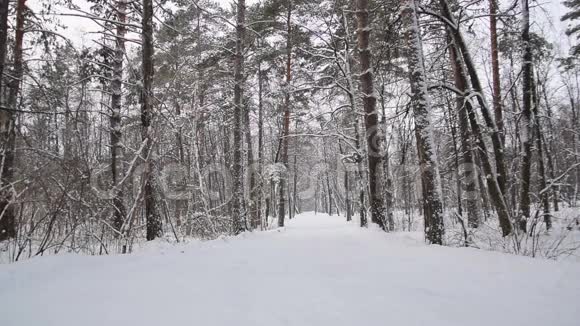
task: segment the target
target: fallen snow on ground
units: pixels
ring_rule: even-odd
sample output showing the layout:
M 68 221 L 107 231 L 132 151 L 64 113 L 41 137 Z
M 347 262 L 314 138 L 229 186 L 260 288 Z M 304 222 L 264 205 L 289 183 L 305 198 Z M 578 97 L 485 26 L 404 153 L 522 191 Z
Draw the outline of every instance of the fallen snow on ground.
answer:
M 580 264 L 534 259 L 474 249 L 428 246 L 405 236 L 358 228 L 354 223 L 344 223 L 343 218 L 307 213 L 296 217 L 282 230 L 243 234 L 239 237 L 163 248 L 150 247 L 145 251 L 133 255 L 96 257 L 69 255 L 36 258 L 24 262 L 0 266 L 0 325 L 48 326 L 161 325 L 269 325 L 323 326 L 356 325 L 471 325 L 527 325 L 580 325 Z

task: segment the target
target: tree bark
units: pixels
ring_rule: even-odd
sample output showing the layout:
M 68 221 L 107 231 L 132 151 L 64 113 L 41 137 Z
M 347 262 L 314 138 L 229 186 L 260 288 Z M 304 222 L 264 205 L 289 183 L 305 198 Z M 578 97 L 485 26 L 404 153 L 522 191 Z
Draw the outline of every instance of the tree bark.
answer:
M 234 66 L 235 83 L 234 88 L 234 112 L 233 116 L 234 122 L 233 131 L 234 135 L 233 140 L 233 160 L 232 164 L 233 168 L 232 218 L 233 219 L 232 234 L 239 234 L 245 230 L 245 220 L 244 203 L 242 167 L 242 140 L 241 121 L 244 108 L 243 99 L 243 88 L 244 78 L 243 73 L 244 58 L 243 54 L 245 30 L 245 0 L 237 0 L 236 48 Z
M 367 149 L 369 180 L 369 192 L 371 216 L 371 221 L 377 224 L 381 229 L 386 230 L 384 206 L 384 202 L 382 198 L 381 184 L 383 178 L 380 167 L 381 156 L 380 143 L 380 138 L 378 113 L 376 109 L 376 98 L 373 83 L 373 74 L 371 65 L 372 57 L 369 41 L 371 28 L 369 18 L 368 0 L 356 0 L 356 15 L 358 24 L 357 33 L 358 49 L 361 68 L 360 80 L 365 114 L 365 126 L 367 142 Z
M 281 141 L 282 145 L 280 162 L 285 166 L 286 170 L 288 169 L 288 151 L 290 119 L 290 91 L 292 79 L 292 72 L 291 68 L 292 62 L 292 49 L 293 45 L 292 40 L 292 27 L 291 22 L 293 2 L 292 0 L 288 0 L 287 5 L 287 23 L 286 62 L 286 78 L 284 104 L 283 132 Z M 278 227 L 284 227 L 285 218 L 286 190 L 286 179 L 287 175 L 285 175 L 280 178 L 278 211 Z
M 154 52 L 153 41 L 153 0 L 143 0 L 142 31 L 142 66 L 143 82 L 141 96 L 141 108 L 142 140 L 145 144 L 143 151 L 144 155 L 143 184 L 143 192 L 144 212 L 146 220 L 146 239 L 149 241 L 161 236 L 162 230 L 161 220 L 157 209 L 153 191 L 154 173 L 151 161 L 153 143 L 151 122 L 153 117 L 152 95 L 152 85 L 154 73 L 153 56 Z
M 345 31 L 345 45 L 344 54 L 345 70 L 347 85 L 347 94 L 351 108 L 352 124 L 354 131 L 355 147 L 358 152 L 356 157 L 357 171 L 357 182 L 356 186 L 358 191 L 358 202 L 360 226 L 365 228 L 367 225 L 366 209 L 364 201 L 365 193 L 365 177 L 363 159 L 362 153 L 364 152 L 360 130 L 359 110 L 357 105 L 355 93 L 356 93 L 351 66 L 352 59 L 349 44 L 349 36 L 350 34 L 346 17 L 343 10 L 343 23 Z
M 8 33 L 8 24 L 9 4 L 10 0 L 0 0 L 0 90 L 1 88 L 1 83 L 3 79 L 4 66 L 6 58 L 7 45 Z M 0 96 L 2 96 L 2 92 L 0 92 Z
M 506 178 L 507 174 L 505 164 L 505 157 L 504 148 L 500 133 L 491 115 L 489 107 L 485 99 L 482 85 L 480 81 L 476 66 L 471 57 L 469 50 L 461 32 L 457 27 L 457 23 L 448 4 L 447 0 L 439 0 L 443 16 L 449 23 L 455 27 L 451 29 L 453 38 L 460 50 L 467 73 L 471 82 L 472 90 L 478 102 L 486 126 L 491 137 L 496 164 L 496 177 L 503 197 L 506 193 Z
M 415 0 L 407 0 L 408 5 L 404 14 L 408 28 L 407 37 L 409 47 L 408 52 L 408 60 L 411 89 L 411 103 L 413 110 L 413 117 L 415 121 L 415 127 L 421 174 L 426 237 L 429 242 L 435 244 L 442 244 L 444 235 L 443 212 L 440 177 L 432 132 L 431 133 L 432 124 L 430 120 L 431 100 L 427 90 L 422 44 L 417 13 L 417 5 Z
M 121 115 L 123 76 L 123 62 L 125 54 L 125 40 L 126 28 L 124 24 L 126 23 L 126 0 L 119 0 L 117 3 L 117 17 L 115 54 L 113 64 L 113 79 L 111 85 L 111 104 L 110 127 L 110 143 L 111 167 L 113 198 L 113 227 L 120 232 L 125 218 L 125 207 L 123 201 L 123 194 L 121 188 L 122 185 L 118 184 L 121 180 L 123 171 L 121 160 L 123 156 L 121 144 L 122 133 L 121 128 Z
M 16 223 L 15 208 L 12 202 L 14 199 L 12 185 L 14 175 L 15 148 L 16 130 L 16 115 L 13 110 L 17 107 L 18 96 L 23 75 L 23 47 L 26 0 L 18 0 L 16 10 L 16 27 L 14 53 L 14 68 L 11 79 L 8 84 L 10 89 L 5 109 L 4 106 L 0 111 L 0 189 L 0 241 L 10 239 L 16 237 Z M 3 51 L 2 55 L 5 57 L 5 51 Z
M 263 125 L 264 121 L 263 116 L 263 75 L 261 65 L 261 61 L 258 66 L 258 175 L 260 179 L 259 184 L 258 195 L 257 212 L 256 217 L 262 229 L 266 228 L 265 227 L 262 215 L 263 197 L 264 189 L 263 191 L 264 184 L 263 175 L 262 177 L 263 169 Z M 266 221 L 268 217 L 266 212 Z
M 535 82 L 532 83 L 533 95 L 533 115 L 535 119 L 534 124 L 535 141 L 537 154 L 537 165 L 540 191 L 539 196 L 542 206 L 543 216 L 546 230 L 550 230 L 552 226 L 552 221 L 550 212 L 549 193 L 547 186 L 547 180 L 545 163 L 544 152 L 544 146 L 542 130 L 540 122 L 539 109 L 539 100 L 537 87 Z
M 497 27 L 497 0 L 489 0 L 490 14 L 490 32 L 491 54 L 492 72 L 493 94 L 493 103 L 495 122 L 502 142 L 505 148 L 505 136 L 503 116 L 503 111 L 501 99 L 501 85 L 499 67 L 498 42 Z
M 523 58 L 522 77 L 523 99 L 523 106 L 520 121 L 521 161 L 520 162 L 520 198 L 518 216 L 518 226 L 521 231 L 526 232 L 526 225 L 530 215 L 530 190 L 531 168 L 532 155 L 533 131 L 534 126 L 533 119 L 532 104 L 533 90 L 532 53 L 530 41 L 529 10 L 529 5 L 528 0 L 522 0 L 522 32 L 521 39 L 523 43 Z
M 473 157 L 473 151 L 471 139 L 471 133 L 469 127 L 469 120 L 465 106 L 471 103 L 463 96 L 457 95 L 457 110 L 458 122 L 460 133 L 462 164 L 465 189 L 465 203 L 467 214 L 468 225 L 473 228 L 477 228 L 481 220 L 479 211 L 477 186 L 478 182 L 475 161 Z M 450 59 L 453 69 L 455 85 L 459 91 L 464 92 L 467 90 L 466 79 L 462 78 L 461 67 L 461 62 L 455 44 L 451 44 L 449 51 Z
M 502 234 L 507 237 L 512 231 L 510 215 L 505 196 L 506 192 L 506 186 L 505 181 L 506 173 L 504 154 L 504 149 L 497 126 L 491 117 L 487 103 L 483 95 L 483 91 L 477 70 L 469 52 L 466 44 L 460 31 L 457 27 L 456 21 L 449 7 L 447 0 L 439 0 L 442 11 L 442 15 L 449 23 L 455 27 L 448 26 L 451 30 L 454 41 L 463 60 L 461 64 L 466 85 L 468 74 L 471 82 L 472 89 L 480 107 L 486 126 L 490 131 L 496 165 L 495 171 L 494 171 L 488 156 L 484 140 L 482 139 L 483 132 L 480 127 L 475 116 L 475 112 L 469 112 L 473 109 L 471 105 L 466 105 L 470 122 L 473 132 L 478 138 L 478 145 L 480 149 L 481 159 L 486 176 L 493 176 L 493 181 L 486 177 L 491 197 L 499 217 Z

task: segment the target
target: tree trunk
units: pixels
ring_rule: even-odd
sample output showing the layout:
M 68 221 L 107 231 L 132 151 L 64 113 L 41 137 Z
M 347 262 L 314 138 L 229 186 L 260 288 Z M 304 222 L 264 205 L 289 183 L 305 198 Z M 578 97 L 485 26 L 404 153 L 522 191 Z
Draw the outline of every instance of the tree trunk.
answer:
M 298 195 L 297 193 L 298 171 L 297 156 L 299 149 L 299 144 L 297 140 L 295 139 L 294 143 L 293 168 L 293 181 L 292 202 L 291 217 L 292 219 L 297 211 L 298 204 L 297 206 Z M 298 119 L 296 119 L 295 124 L 295 130 L 298 130 Z
M 259 221 L 257 209 L 258 190 L 256 186 L 256 172 L 254 162 L 254 155 L 252 142 L 250 118 L 250 110 L 245 104 L 243 108 L 244 116 L 245 139 L 247 150 L 247 159 L 248 169 L 247 167 L 249 199 L 248 208 L 246 215 L 249 220 L 250 228 L 255 229 L 259 225 Z
M 505 158 L 504 147 L 502 142 L 500 133 L 491 115 L 489 107 L 485 99 L 482 84 L 481 84 L 476 66 L 472 59 L 465 41 L 461 32 L 457 27 L 457 23 L 449 7 L 447 0 L 439 0 L 443 16 L 450 24 L 456 26 L 450 30 L 455 42 L 459 48 L 462 56 L 467 73 L 470 78 L 472 89 L 478 102 L 483 117 L 487 128 L 490 129 L 489 133 L 491 137 L 496 164 L 496 176 L 502 196 L 505 196 L 506 190 L 506 178 L 507 174 L 505 166 Z M 503 230 L 504 233 L 508 230 Z M 501 225 L 508 225 L 504 223 Z
M 0 161 L 0 240 L 1 241 L 16 237 L 16 222 L 15 209 L 12 203 L 13 199 L 13 190 L 11 185 L 14 175 L 15 146 L 16 130 L 16 117 L 15 110 L 17 106 L 18 96 L 23 75 L 23 46 L 26 0 L 18 0 L 16 11 L 16 30 L 14 52 L 14 69 L 12 74 L 13 79 L 9 81 L 8 85 L 10 89 L 6 108 L 0 109 L 0 144 L 1 148 Z M 5 46 L 2 54 L 5 60 Z
M 538 81 L 542 88 L 542 93 L 544 101 L 546 108 L 548 125 L 547 132 L 547 142 L 544 137 L 544 147 L 548 165 L 549 175 L 550 179 L 554 181 L 556 170 L 556 163 L 553 154 L 554 127 L 552 123 L 552 111 L 548 97 L 548 92 L 545 83 L 540 83 L 540 79 L 538 77 Z M 559 211 L 559 185 L 552 185 L 552 199 L 555 212 Z M 544 135 L 540 133 L 539 137 L 543 137 Z
M 259 184 L 258 194 L 257 211 L 256 218 L 262 229 L 265 227 L 262 216 L 263 192 L 264 194 L 263 188 L 264 182 L 262 174 L 263 170 L 263 103 L 263 77 L 262 75 L 261 62 L 258 67 L 258 134 L 258 175 L 260 179 Z M 267 213 L 266 218 L 267 220 Z
M 239 234 L 245 230 L 243 203 L 244 196 L 243 191 L 242 160 L 241 121 L 244 108 L 243 99 L 243 86 L 244 80 L 243 71 L 244 59 L 243 55 L 245 30 L 245 0 L 237 0 L 237 7 L 236 44 L 236 49 L 234 65 L 235 82 L 234 91 L 234 113 L 233 117 L 234 121 L 233 131 L 234 135 L 233 140 L 233 172 L 232 213 L 233 225 L 232 234 Z
M 441 183 L 432 132 L 431 133 L 432 124 L 430 120 L 431 100 L 427 90 L 422 44 L 417 13 L 417 6 L 415 0 L 407 0 L 408 6 L 404 14 L 407 21 L 408 31 L 407 35 L 409 48 L 408 56 L 411 90 L 411 102 L 416 132 L 421 174 L 426 237 L 429 242 L 435 244 L 442 244 L 444 235 L 443 212 L 441 189 Z
M 502 231 L 503 236 L 506 236 L 510 234 L 512 229 L 509 209 L 507 205 L 500 189 L 499 182 L 497 178 L 490 159 L 485 141 L 483 137 L 483 133 L 477 121 L 476 114 L 472 105 L 471 101 L 465 101 L 465 108 L 473 134 L 476 136 L 477 146 L 479 149 L 479 156 L 483 170 L 485 176 L 493 176 L 484 178 L 486 180 L 492 203 L 497 213 Z M 456 62 L 455 67 L 459 68 L 457 77 L 465 84 L 467 84 L 467 74 L 459 56 L 456 56 Z M 460 51 L 457 47 L 454 52 L 458 53 Z M 482 191 L 484 190 L 482 186 Z
M 539 109 L 539 101 L 537 88 L 535 82 L 532 83 L 533 97 L 533 115 L 535 119 L 534 124 L 535 141 L 537 154 L 538 166 L 539 187 L 540 189 L 539 196 L 542 206 L 544 222 L 547 230 L 550 230 L 552 226 L 552 221 L 550 213 L 549 194 L 547 187 L 547 181 L 545 164 L 544 153 L 544 147 L 542 129 L 540 124 Z
M 505 199 L 506 187 L 505 182 L 506 172 L 504 156 L 504 148 L 496 125 L 492 118 L 486 101 L 483 95 L 484 94 L 475 65 L 472 60 L 466 44 L 449 7 L 447 0 L 439 0 L 443 16 L 450 24 L 455 26 L 455 28 L 448 26 L 451 30 L 454 41 L 458 48 L 457 53 L 461 53 L 463 60 L 461 64 L 463 70 L 462 75 L 467 85 L 467 75 L 469 75 L 473 93 L 474 91 L 487 128 L 492 130 L 490 131 L 496 164 L 496 168 L 494 172 L 487 153 L 485 143 L 482 136 L 484 134 L 475 117 L 475 112 L 469 112 L 473 109 L 470 103 L 466 102 L 466 107 L 473 132 L 478 138 L 477 139 L 481 154 L 481 159 L 485 174 L 493 177 L 494 180 L 487 179 L 489 191 L 500 221 L 500 226 L 502 230 L 502 234 L 506 236 L 512 232 L 509 210 Z
M 288 151 L 290 119 L 290 91 L 292 79 L 292 72 L 291 68 L 292 62 L 292 28 L 291 24 L 292 10 L 292 0 L 288 0 L 287 5 L 287 32 L 286 55 L 286 81 L 285 88 L 286 86 L 284 101 L 284 109 L 283 130 L 281 142 L 282 144 L 280 161 L 285 167 L 287 171 L 288 168 Z M 286 196 L 286 179 L 287 175 L 283 175 L 280 179 L 278 211 L 278 227 L 284 227 Z
M 360 80 L 363 99 L 363 105 L 365 113 L 365 124 L 367 143 L 367 149 L 369 180 L 369 191 L 371 215 L 371 221 L 376 224 L 384 230 L 386 230 L 385 220 L 384 203 L 382 197 L 381 184 L 383 178 L 380 167 L 381 156 L 380 149 L 380 138 L 378 113 L 376 109 L 376 98 L 373 85 L 373 76 L 371 64 L 372 58 L 369 40 L 371 29 L 369 19 L 368 0 L 356 0 L 356 15 L 358 24 L 357 33 L 358 46 L 361 69 Z
M 347 20 L 343 10 L 343 23 L 345 30 L 345 46 L 344 53 L 345 71 L 347 83 L 347 94 L 351 108 L 352 124 L 354 130 L 355 146 L 356 150 L 358 151 L 356 159 L 357 167 L 357 179 L 359 218 L 361 227 L 366 227 L 367 223 L 366 210 L 364 201 L 365 177 L 363 159 L 363 154 L 364 150 L 362 144 L 362 139 L 360 133 L 360 129 L 359 112 L 355 95 L 356 90 L 352 76 L 351 64 L 352 60 L 350 53 L 349 42 L 349 32 Z
M 7 45 L 8 33 L 8 26 L 9 4 L 10 0 L 0 0 L 0 78 L 0 90 L 1 88 L 1 83 L 3 79 L 4 66 L 6 58 Z M 0 96 L 2 96 L 3 92 L 0 92 Z M 3 101 L 0 101 L 1 104 L 4 104 Z
M 521 231 L 526 232 L 526 223 L 530 216 L 530 187 L 532 154 L 533 132 L 533 119 L 532 104 L 533 90 L 532 53 L 530 41 L 529 10 L 528 0 L 522 0 L 522 34 L 521 39 L 523 43 L 523 59 L 522 76 L 523 98 L 523 106 L 520 121 L 521 158 L 520 165 L 520 197 L 518 217 L 518 225 Z
M 151 125 L 153 114 L 152 100 L 153 96 L 152 91 L 152 84 L 154 72 L 153 59 L 154 50 L 153 45 L 153 0 L 143 0 L 142 33 L 142 58 L 143 88 L 141 94 L 141 111 L 142 133 L 142 139 L 145 145 L 143 151 L 145 159 L 143 173 L 143 193 L 144 211 L 146 219 L 146 239 L 150 241 L 162 235 L 161 223 L 161 219 L 158 213 L 153 192 L 154 173 L 151 161 L 152 149 L 153 143 Z
M 481 220 L 479 211 L 477 186 L 478 182 L 476 165 L 473 156 L 473 151 L 471 139 L 471 133 L 469 129 L 469 120 L 465 106 L 470 104 L 468 100 L 463 96 L 457 96 L 457 113 L 460 132 L 462 163 L 465 190 L 465 199 L 468 224 L 470 227 L 477 228 Z M 455 84 L 456 88 L 461 92 L 465 92 L 467 88 L 466 82 L 461 73 L 461 63 L 455 44 L 452 44 L 449 49 L 450 59 L 453 69 Z
M 490 14 L 490 33 L 491 55 L 493 90 L 493 103 L 495 122 L 502 142 L 505 148 L 505 135 L 503 117 L 503 111 L 501 99 L 501 87 L 499 67 L 498 42 L 497 27 L 497 0 L 489 0 Z
M 123 168 L 122 167 L 122 161 L 123 153 L 121 145 L 122 132 L 121 121 L 121 113 L 123 81 L 123 62 L 125 54 L 125 40 L 126 28 L 124 24 L 126 23 L 126 0 L 119 0 L 117 3 L 117 18 L 115 55 L 113 63 L 113 79 L 111 83 L 111 104 L 110 127 L 110 141 L 111 169 L 113 196 L 113 227 L 120 233 L 124 222 L 126 210 L 123 201 L 123 193 L 121 189 L 122 185 L 118 184 L 122 179 Z

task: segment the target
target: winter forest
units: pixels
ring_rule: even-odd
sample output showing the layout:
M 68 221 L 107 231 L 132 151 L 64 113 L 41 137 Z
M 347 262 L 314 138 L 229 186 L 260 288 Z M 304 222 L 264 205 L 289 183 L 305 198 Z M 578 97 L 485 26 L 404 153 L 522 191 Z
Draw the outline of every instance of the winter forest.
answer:
M 580 0 L 0 0 L 0 264 L 0 325 L 47 325 L 26 315 L 24 307 L 10 308 L 8 293 L 27 295 L 15 283 L 53 281 L 41 270 L 63 270 L 88 263 L 83 271 L 98 278 L 97 266 L 120 263 L 129 254 L 196 251 L 175 264 L 234 260 L 255 250 L 293 266 L 320 266 L 319 253 L 331 260 L 334 254 L 343 273 L 366 275 L 375 286 L 389 288 L 382 279 L 408 273 L 405 268 L 390 265 L 385 255 L 414 257 L 425 274 L 438 254 L 457 282 L 472 273 L 474 283 L 489 283 L 490 268 L 509 270 L 508 276 L 542 283 L 547 273 L 568 286 L 546 285 L 562 303 L 563 319 L 543 322 L 568 326 L 579 320 L 580 217 Z M 240 275 L 255 279 L 242 263 L 228 273 L 216 267 L 199 278 L 220 277 L 233 284 L 245 282 Z M 349 319 L 310 319 L 308 315 L 285 324 L 349 325 Z M 365 254 L 380 262 L 376 270 L 363 268 Z M 279 306 L 302 307 L 288 298 L 276 300 Z M 469 261 L 484 269 L 451 268 Z M 65 318 L 46 307 L 53 322 Z M 341 252 L 352 253 L 351 261 L 339 262 Z M 529 325 L 541 324 L 542 318 L 531 314 Z M 267 319 L 251 319 L 248 325 L 266 324 Z M 275 284 L 280 269 L 267 274 Z M 243 305 L 229 312 L 246 315 Z M 519 282 L 508 282 L 523 296 Z M 343 310 L 337 301 L 328 302 L 335 310 Z M 80 261 L 77 256 L 104 256 Z M 107 319 L 96 319 L 95 325 L 103 325 Z M 383 268 L 399 271 L 380 274 Z
M 577 228 L 580 178 L 580 94 L 577 38 L 580 2 L 564 1 L 569 10 L 563 17 L 549 17 L 548 3 L 479 1 L 273 1 L 233 2 L 224 6 L 211 1 L 154 1 L 93 0 L 86 2 L 36 0 L 33 11 L 26 1 L 1 1 L 0 54 L 2 64 L 0 237 L 12 261 L 47 252 L 69 251 L 96 254 L 129 252 L 135 242 L 165 237 L 178 241 L 185 237 L 210 239 L 223 235 L 285 226 L 285 221 L 304 211 L 317 211 L 356 219 L 362 228 L 374 223 L 385 231 L 424 231 L 427 243 L 474 246 L 479 235 L 492 236 L 517 253 L 530 254 L 524 242 Z M 65 35 L 70 28 L 61 22 L 68 17 L 82 18 L 95 26 L 88 41 L 79 47 Z M 553 39 L 549 19 L 569 21 L 568 40 Z

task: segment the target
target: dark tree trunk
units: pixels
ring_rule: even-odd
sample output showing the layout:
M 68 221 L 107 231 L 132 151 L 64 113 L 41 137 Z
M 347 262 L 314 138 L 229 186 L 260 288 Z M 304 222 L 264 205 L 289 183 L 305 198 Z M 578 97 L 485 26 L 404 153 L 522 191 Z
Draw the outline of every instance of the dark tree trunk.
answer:
M 0 90 L 1 88 L 1 82 L 3 79 L 4 66 L 6 58 L 7 45 L 8 33 L 8 24 L 9 4 L 10 0 L 0 0 L 0 78 Z M 0 92 L 1 97 L 2 92 Z M 5 104 L 1 102 L 0 103 Z
M 243 205 L 244 196 L 243 192 L 242 159 L 242 139 L 241 122 L 244 109 L 243 98 L 243 88 L 244 78 L 243 73 L 244 57 L 243 57 L 245 29 L 245 0 L 237 0 L 237 7 L 236 44 L 236 49 L 234 65 L 235 82 L 234 91 L 234 112 L 233 116 L 234 122 L 233 131 L 234 135 L 233 140 L 233 171 L 232 175 L 233 179 L 232 206 L 233 229 L 232 230 L 233 234 L 239 234 L 245 230 L 245 215 Z
M 500 189 L 499 183 L 497 177 L 492 177 L 490 178 L 483 178 L 486 180 L 492 203 L 498 215 L 499 220 L 503 235 L 506 236 L 512 232 L 510 213 L 504 198 Z M 472 132 L 476 136 L 477 146 L 479 149 L 479 156 L 484 174 L 491 176 L 496 176 L 491 162 L 481 128 L 477 120 L 475 111 L 470 101 L 465 101 L 464 110 L 465 108 Z M 467 79 L 465 69 L 462 62 L 459 59 L 459 55 L 456 58 L 455 68 L 459 68 L 457 77 L 465 84 L 467 84 Z M 457 47 L 454 52 L 458 53 L 460 51 Z
M 280 161 L 288 170 L 288 151 L 290 119 L 290 90 L 292 79 L 292 72 L 291 68 L 292 64 L 292 27 L 291 23 L 292 11 L 292 0 L 288 0 L 287 5 L 287 23 L 286 62 L 286 77 L 284 105 L 283 132 L 281 142 L 282 147 Z M 278 211 L 278 227 L 284 227 L 285 218 L 286 192 L 286 182 L 287 175 L 283 175 L 280 179 Z
M 263 169 L 263 107 L 263 77 L 262 75 L 261 62 L 258 67 L 258 88 L 259 86 L 258 95 L 258 175 L 260 179 L 259 190 L 258 188 L 257 211 L 256 218 L 261 227 L 264 227 L 262 220 L 263 188 L 263 179 L 262 175 Z M 267 213 L 266 218 L 267 220 Z
M 380 165 L 381 159 L 380 138 L 378 113 L 376 109 L 376 98 L 373 85 L 372 58 L 369 41 L 370 35 L 370 29 L 368 0 L 356 0 L 356 15 L 358 24 L 357 33 L 358 47 L 361 69 L 360 79 L 365 115 L 365 124 L 367 143 L 367 149 L 369 180 L 369 192 L 371 216 L 371 221 L 376 224 L 384 230 L 386 230 L 385 220 L 384 203 L 382 196 L 381 185 L 383 177 L 381 171 Z
M 258 189 L 256 186 L 256 172 L 257 172 L 254 160 L 254 154 L 252 142 L 250 116 L 250 111 L 247 105 L 244 105 L 243 112 L 244 110 L 244 119 L 245 139 L 247 150 L 247 155 L 248 169 L 247 167 L 249 199 L 248 208 L 246 215 L 249 220 L 250 228 L 255 229 L 259 225 L 259 221 L 257 208 L 258 194 Z
M 496 176 L 502 196 L 505 196 L 506 190 L 506 175 L 504 146 L 501 139 L 501 135 L 491 115 L 491 113 L 483 94 L 484 94 L 483 88 L 481 84 L 476 66 L 472 59 L 462 34 L 457 27 L 457 23 L 452 13 L 447 0 L 439 0 L 443 17 L 450 23 L 456 27 L 451 29 L 453 38 L 460 50 L 467 73 L 469 75 L 473 92 L 477 94 L 476 98 L 480 107 L 481 112 L 491 137 L 496 164 Z M 502 228 L 504 235 L 508 230 L 503 227 L 508 224 L 504 221 Z
M 552 221 L 550 212 L 549 193 L 547 186 L 547 180 L 544 155 L 544 147 L 542 129 L 540 124 L 538 91 L 535 82 L 532 82 L 533 98 L 533 104 L 534 126 L 535 140 L 537 155 L 537 165 L 539 181 L 539 186 L 540 190 L 539 195 L 542 207 L 544 222 L 547 230 L 550 230 L 552 226 Z
M 494 172 L 492 166 L 485 148 L 485 143 L 482 138 L 483 132 L 476 119 L 474 112 L 469 112 L 471 105 L 466 105 L 473 133 L 477 135 L 478 139 L 478 145 L 481 150 L 482 161 L 485 175 L 494 176 L 495 181 L 491 181 L 490 187 L 490 178 L 487 178 L 490 193 L 499 218 L 503 236 L 510 234 L 512 230 L 509 209 L 507 206 L 505 198 L 506 188 L 505 178 L 507 173 L 505 168 L 504 149 L 500 134 L 494 121 L 491 116 L 487 103 L 483 95 L 483 90 L 476 67 L 472 59 L 462 35 L 456 24 L 457 24 L 449 6 L 447 0 L 439 0 L 443 17 L 454 27 L 448 26 L 451 30 L 454 41 L 458 48 L 458 53 L 461 53 L 463 60 L 461 64 L 465 73 L 462 73 L 467 85 L 467 75 L 469 75 L 473 92 L 477 93 L 476 97 L 483 117 L 486 125 L 490 132 L 496 164 L 496 168 Z
M 12 73 L 12 79 L 8 82 L 9 92 L 9 96 L 5 108 L 0 109 L 0 187 L 0 227 L 0 241 L 16 237 L 16 223 L 15 208 L 13 204 L 13 190 L 11 185 L 14 175 L 15 146 L 16 130 L 16 117 L 15 110 L 17 106 L 18 95 L 20 90 L 21 80 L 23 76 L 23 47 L 25 12 L 26 8 L 25 4 L 26 0 L 18 0 L 16 11 L 16 30 L 14 52 L 14 69 Z M 5 59 L 6 40 L 4 40 L 3 53 L 0 54 Z M 5 32 L 1 37 L 5 39 Z
M 154 50 L 153 45 L 153 0 L 143 0 L 142 33 L 142 60 L 143 88 L 141 94 L 141 108 L 142 138 L 144 145 L 143 154 L 145 158 L 143 174 L 143 193 L 144 211 L 146 219 L 146 239 L 150 241 L 162 235 L 161 220 L 156 205 L 153 190 L 154 175 L 151 160 L 153 141 L 152 129 L 151 124 L 153 116 L 152 98 L 153 100 L 152 85 L 154 72 L 153 59 Z
M 546 107 L 548 125 L 547 132 L 547 141 L 543 134 L 540 134 L 539 137 L 544 137 L 544 147 L 548 165 L 549 175 L 550 179 L 554 181 L 556 170 L 556 164 L 555 159 L 552 152 L 553 148 L 553 138 L 554 127 L 552 123 L 552 110 L 548 98 L 547 89 L 545 83 L 541 83 L 544 102 Z M 554 185 L 551 187 L 552 193 L 552 199 L 555 212 L 559 211 L 559 185 Z M 538 77 L 538 83 L 540 83 L 540 79 Z
M 468 224 L 470 227 L 477 228 L 481 220 L 479 211 L 477 186 L 478 182 L 476 165 L 473 156 L 473 151 L 471 139 L 471 133 L 469 127 L 469 120 L 465 106 L 470 105 L 464 96 L 457 96 L 457 113 L 460 132 L 462 163 L 465 190 L 465 199 Z M 452 44 L 449 50 L 451 63 L 453 68 L 455 84 L 456 88 L 461 92 L 465 92 L 467 87 L 465 78 L 462 78 L 461 67 L 461 61 L 455 44 Z
M 497 0 L 489 0 L 490 14 L 490 32 L 491 54 L 493 88 L 493 103 L 495 122 L 503 144 L 505 145 L 505 137 L 503 117 L 503 111 L 501 99 L 501 87 L 499 67 L 498 42 L 497 27 Z
M 533 117 L 532 106 L 533 88 L 532 55 L 530 40 L 529 23 L 529 7 L 528 0 L 522 0 L 522 34 L 521 38 L 523 45 L 523 59 L 522 76 L 523 98 L 523 106 L 520 121 L 521 158 L 520 165 L 520 180 L 521 184 L 520 191 L 520 197 L 518 217 L 518 225 L 521 231 L 526 232 L 526 225 L 530 215 L 530 190 L 531 168 L 532 154 L 533 132 Z

